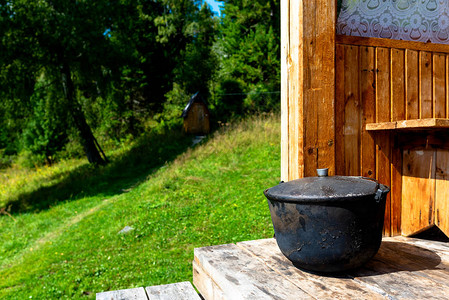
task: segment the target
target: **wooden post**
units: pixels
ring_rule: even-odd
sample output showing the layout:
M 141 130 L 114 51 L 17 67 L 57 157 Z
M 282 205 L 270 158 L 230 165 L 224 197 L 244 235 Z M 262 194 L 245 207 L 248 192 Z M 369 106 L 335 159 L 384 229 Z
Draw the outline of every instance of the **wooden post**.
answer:
M 329 168 L 329 175 L 335 175 L 335 35 L 336 13 L 336 0 L 281 0 L 281 93 L 282 127 L 281 148 L 281 179 L 286 181 L 309 176 L 316 176 L 316 168 Z

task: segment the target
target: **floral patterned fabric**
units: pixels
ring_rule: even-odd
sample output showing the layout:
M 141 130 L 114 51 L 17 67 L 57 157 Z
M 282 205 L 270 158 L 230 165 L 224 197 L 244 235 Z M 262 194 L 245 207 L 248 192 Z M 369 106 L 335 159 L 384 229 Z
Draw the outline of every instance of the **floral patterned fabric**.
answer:
M 444 44 L 449 44 L 449 0 L 342 0 L 341 10 L 338 17 L 337 26 L 337 34 L 353 36 L 385 38 L 412 41 L 428 42 Z

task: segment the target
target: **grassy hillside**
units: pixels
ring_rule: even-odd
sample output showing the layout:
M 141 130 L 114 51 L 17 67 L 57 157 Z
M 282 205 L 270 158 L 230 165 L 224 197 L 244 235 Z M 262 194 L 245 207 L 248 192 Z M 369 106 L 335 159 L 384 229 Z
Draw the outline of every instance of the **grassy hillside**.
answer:
M 263 116 L 225 127 L 194 148 L 190 147 L 191 140 L 179 134 L 163 134 L 147 136 L 137 143 L 110 154 L 113 162 L 104 168 L 94 168 L 79 159 L 31 172 L 15 168 L 0 171 L 0 207 L 8 208 L 0 212 L 0 298 L 22 299 L 35 298 L 41 299 L 94 297 L 97 292 L 191 280 L 193 249 L 197 247 L 270 237 L 273 233 L 267 204 L 262 193 L 264 189 L 278 183 L 280 170 L 280 130 L 278 117 Z M 125 234 L 119 233 L 126 225 L 135 229 Z

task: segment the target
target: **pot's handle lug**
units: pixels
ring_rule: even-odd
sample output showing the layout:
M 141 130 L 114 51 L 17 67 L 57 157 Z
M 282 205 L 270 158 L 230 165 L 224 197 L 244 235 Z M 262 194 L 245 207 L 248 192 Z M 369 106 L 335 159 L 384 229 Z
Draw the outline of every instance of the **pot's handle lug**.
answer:
M 382 198 L 383 193 L 381 189 L 378 189 L 376 193 L 375 198 L 376 203 L 379 203 Z
M 389 187 L 382 184 L 379 184 L 379 187 L 376 193 L 375 197 L 376 203 L 379 203 L 382 198 L 388 194 L 389 191 L 390 193 L 390 189 Z

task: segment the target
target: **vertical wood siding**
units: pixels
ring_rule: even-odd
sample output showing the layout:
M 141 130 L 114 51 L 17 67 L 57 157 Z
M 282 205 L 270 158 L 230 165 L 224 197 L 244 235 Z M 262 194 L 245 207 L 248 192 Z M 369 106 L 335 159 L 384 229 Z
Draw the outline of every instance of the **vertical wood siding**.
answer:
M 385 215 L 384 235 L 392 235 L 401 234 L 401 224 L 404 235 L 412 232 L 417 227 L 427 228 L 432 217 L 429 212 L 433 209 L 436 188 L 445 192 L 447 181 L 440 180 L 435 183 L 425 179 L 433 174 L 433 178 L 447 176 L 446 155 L 440 153 L 442 167 L 436 168 L 424 163 L 419 166 L 418 159 L 431 158 L 435 162 L 436 150 L 421 157 L 411 150 L 402 150 L 397 141 L 401 133 L 389 131 L 367 132 L 364 127 L 368 123 L 430 118 L 448 118 L 449 102 L 449 54 L 429 51 L 364 45 L 337 44 L 335 66 L 336 70 L 335 129 L 335 158 L 336 174 L 347 175 L 359 175 L 374 178 L 391 187 L 391 192 L 388 197 Z M 418 210 L 406 205 L 403 212 L 402 198 L 419 199 L 418 189 L 426 195 L 425 208 Z M 446 227 L 448 222 L 442 221 L 441 211 L 447 212 L 447 199 L 437 201 L 449 193 L 441 192 L 436 201 L 435 222 L 438 221 L 437 209 L 440 214 L 440 223 Z M 414 161 L 413 168 L 424 168 L 418 170 L 422 176 L 417 180 L 413 170 L 408 169 L 409 161 Z M 406 175 L 412 172 L 414 177 Z

